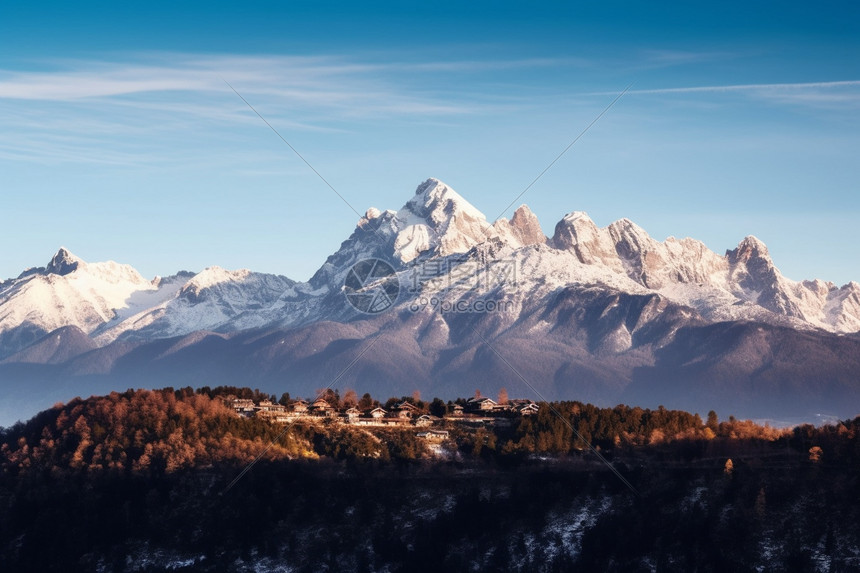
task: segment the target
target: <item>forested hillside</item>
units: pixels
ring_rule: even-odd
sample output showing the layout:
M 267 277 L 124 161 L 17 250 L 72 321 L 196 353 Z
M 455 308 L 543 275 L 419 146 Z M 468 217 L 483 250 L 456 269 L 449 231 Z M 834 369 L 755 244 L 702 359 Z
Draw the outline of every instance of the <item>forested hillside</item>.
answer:
M 0 561 L 8 571 L 126 570 L 131 571 L 352 570 L 651 571 L 754 571 L 848 571 L 860 568 L 860 505 L 857 501 L 860 471 L 860 418 L 829 426 L 779 430 L 732 419 L 723 422 L 678 411 L 629 407 L 599 408 L 577 402 L 542 404 L 534 416 L 501 416 L 493 423 L 472 424 L 443 419 L 437 425 L 449 433 L 441 443 L 420 439 L 415 428 L 360 428 L 328 420 L 307 420 L 287 426 L 239 416 L 224 402 L 227 395 L 262 401 L 271 397 L 246 388 L 120 392 L 59 405 L 0 434 Z M 420 410 L 450 409 L 455 404 L 406 398 Z M 580 439 L 588 440 L 633 487 L 629 489 Z M 229 486 L 258 457 L 259 462 Z

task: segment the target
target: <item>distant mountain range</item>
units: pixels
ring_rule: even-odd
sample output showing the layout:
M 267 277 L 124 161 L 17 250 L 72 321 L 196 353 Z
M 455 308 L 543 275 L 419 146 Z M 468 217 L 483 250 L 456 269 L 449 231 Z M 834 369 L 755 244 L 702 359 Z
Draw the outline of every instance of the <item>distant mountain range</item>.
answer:
M 582 211 L 565 215 L 547 239 L 533 213 L 523 204 L 511 218 L 492 222 L 440 180 L 428 179 L 399 211 L 369 209 L 351 235 L 307 283 L 246 270 L 229 271 L 216 267 L 147 280 L 129 265 L 86 262 L 62 247 L 47 265 L 0 283 L 0 392 L 0 425 L 27 416 L 57 400 L 130 387 L 243 385 L 307 396 L 330 383 L 382 396 L 421 393 L 446 397 L 471 394 L 476 388 L 490 395 L 505 386 L 510 394 L 536 398 L 524 379 L 548 399 L 575 399 L 611 405 L 620 402 L 774 419 L 813 418 L 818 414 L 845 417 L 860 414 L 860 283 L 839 286 L 819 280 L 796 282 L 781 276 L 763 243 L 751 235 L 721 256 L 692 238 L 657 241 L 627 218 L 600 229 Z M 360 313 L 344 295 L 344 283 L 379 312 Z

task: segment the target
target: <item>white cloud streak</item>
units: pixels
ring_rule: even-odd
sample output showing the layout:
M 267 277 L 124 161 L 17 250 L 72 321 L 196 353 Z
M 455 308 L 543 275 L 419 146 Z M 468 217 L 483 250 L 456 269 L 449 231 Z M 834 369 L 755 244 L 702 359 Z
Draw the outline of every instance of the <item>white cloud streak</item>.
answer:
M 814 109 L 842 111 L 860 108 L 860 81 L 856 80 L 791 83 L 745 84 L 700 86 L 630 90 L 630 95 L 662 95 L 666 96 L 703 95 L 726 95 L 735 94 L 776 104 Z
M 860 80 L 850 80 L 846 81 L 815 82 L 797 83 L 744 84 L 685 87 L 629 90 L 631 94 L 661 94 L 684 93 L 725 92 L 746 92 L 779 91 L 829 89 L 851 87 L 860 87 Z
M 573 64 L 575 60 L 531 59 L 495 61 L 463 61 L 371 64 L 352 62 L 333 57 L 241 57 L 235 56 L 207 57 L 157 55 L 157 64 L 142 65 L 126 62 L 63 61 L 52 71 L 0 71 L 0 98 L 39 101 L 76 101 L 81 99 L 126 96 L 163 92 L 216 92 L 224 90 L 223 76 L 248 93 L 274 96 L 294 102 L 318 106 L 350 106 L 358 102 L 372 109 L 405 113 L 460 113 L 474 111 L 473 107 L 442 101 L 429 95 L 441 86 L 428 85 L 425 90 L 410 89 L 386 79 L 397 73 L 401 76 L 418 73 L 467 73 L 505 69 L 548 67 Z
M 545 106 L 549 100 L 566 97 L 514 81 L 509 87 L 499 87 L 499 70 L 511 70 L 514 78 L 523 71 L 586 67 L 595 63 L 575 58 L 531 58 L 490 60 L 371 62 L 335 56 L 259 56 L 154 53 L 128 55 L 111 61 L 61 60 L 39 62 L 40 70 L 0 70 L 0 115 L 4 118 L 0 137 L 0 157 L 16 161 L 65 161 L 128 164 L 172 161 L 176 154 L 156 145 L 155 141 L 172 141 L 194 132 L 224 138 L 224 127 L 259 123 L 224 85 L 224 78 L 283 130 L 311 132 L 345 132 L 392 121 L 458 123 L 468 116 L 511 115 Z M 735 93 L 786 105 L 841 109 L 860 106 L 859 81 L 694 86 L 630 90 L 627 95 L 658 96 Z M 723 55 L 680 52 L 649 52 L 644 59 L 664 65 L 689 64 Z M 474 82 L 474 77 L 484 77 L 489 83 Z M 614 93 L 584 95 L 618 95 Z
M 397 121 L 448 122 L 464 116 L 516 111 L 530 103 L 514 94 L 503 97 L 489 88 L 467 94 L 456 79 L 481 73 L 580 65 L 579 60 L 543 58 L 480 61 L 476 60 L 368 63 L 335 56 L 252 56 L 151 53 L 128 55 L 107 61 L 69 59 L 38 62 L 39 70 L 0 70 L 0 112 L 5 126 L 0 135 L 0 157 L 12 160 L 138 163 L 158 156 L 159 150 L 138 153 L 137 144 L 152 135 L 166 142 L 183 133 L 211 131 L 222 135 L 224 125 L 259 124 L 224 84 L 225 79 L 282 129 L 321 132 L 341 132 L 359 128 L 361 122 Z
M 713 96 L 706 100 L 701 97 L 698 101 L 712 105 L 720 103 L 719 96 L 735 95 L 772 104 L 807 108 L 814 110 L 843 112 L 860 109 L 860 80 L 842 80 L 838 81 L 779 83 L 759 83 L 636 89 L 631 89 L 627 96 Z M 605 96 L 616 95 L 612 92 L 592 92 L 581 95 L 586 96 Z

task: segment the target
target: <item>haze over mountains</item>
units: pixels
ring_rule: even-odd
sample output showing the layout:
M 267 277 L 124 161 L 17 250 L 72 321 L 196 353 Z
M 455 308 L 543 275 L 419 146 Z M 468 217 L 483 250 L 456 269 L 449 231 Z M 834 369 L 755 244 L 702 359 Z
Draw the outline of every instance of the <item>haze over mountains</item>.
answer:
M 721 256 L 692 238 L 657 241 L 627 218 L 600 229 L 582 211 L 565 215 L 548 239 L 526 205 L 495 224 L 444 183 L 429 178 L 399 211 L 369 209 L 350 236 L 307 283 L 285 277 L 216 267 L 147 280 L 128 264 L 84 262 L 62 247 L 46 267 L 30 269 L 0 284 L 0 384 L 7 398 L 0 407 L 0 424 L 8 424 L 58 400 L 133 386 L 237 385 L 307 396 L 330 383 L 380 395 L 405 395 L 418 388 L 426 396 L 466 396 L 478 388 L 490 396 L 504 386 L 512 396 L 536 397 L 520 375 L 549 399 L 577 399 L 611 406 L 619 402 L 782 419 L 820 414 L 844 417 L 860 414 L 860 283 L 839 286 L 820 280 L 796 282 L 782 276 L 761 241 L 751 236 Z M 401 291 L 394 305 L 379 314 L 361 314 L 348 303 L 341 290 L 352 265 L 370 257 L 386 261 L 396 269 Z M 448 305 L 475 310 L 475 301 L 491 302 L 491 312 L 455 312 Z

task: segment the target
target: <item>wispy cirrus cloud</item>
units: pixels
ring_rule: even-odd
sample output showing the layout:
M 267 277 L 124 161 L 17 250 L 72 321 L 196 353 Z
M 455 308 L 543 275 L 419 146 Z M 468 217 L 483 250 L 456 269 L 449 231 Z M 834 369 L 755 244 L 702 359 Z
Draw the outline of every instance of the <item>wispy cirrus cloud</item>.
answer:
M 164 102 L 166 97 L 181 98 L 199 94 L 211 94 L 224 91 L 225 85 L 222 78 L 228 78 L 248 94 L 278 99 L 281 104 L 319 109 L 347 111 L 351 114 L 394 113 L 451 114 L 475 111 L 470 106 L 401 90 L 383 81 L 359 77 L 357 70 L 331 69 L 321 70 L 304 66 L 263 66 L 252 68 L 233 62 L 223 62 L 229 64 L 211 68 L 201 66 L 161 67 L 140 67 L 119 65 L 108 69 L 4 74 L 0 75 L 0 99 L 51 102 L 71 102 L 83 104 L 96 99 L 103 105 L 119 101 L 125 105 L 146 98 L 150 108 L 153 101 Z M 160 95 L 162 99 L 148 99 L 154 95 Z
M 850 87 L 860 87 L 860 80 L 849 80 L 847 81 L 813 82 L 781 83 L 744 84 L 728 85 L 718 85 L 648 89 L 638 89 L 630 90 L 630 93 L 652 94 L 669 93 L 725 92 L 775 91 L 798 90 L 826 89 Z
M 704 63 L 737 58 L 736 54 L 723 51 L 704 51 L 682 50 L 654 49 L 646 49 L 640 51 L 638 60 L 634 60 L 633 64 L 639 69 L 654 69 L 690 65 L 700 65 Z
M 445 84 L 427 85 L 420 89 L 396 82 L 394 77 L 414 73 L 464 73 L 510 69 L 539 68 L 577 64 L 577 59 L 532 58 L 528 59 L 366 63 L 335 57 L 263 56 L 203 56 L 154 54 L 145 65 L 132 60 L 113 62 L 72 60 L 56 62 L 54 70 L 26 71 L 0 70 L 0 98 L 41 101 L 75 101 L 90 98 L 106 98 L 154 93 L 185 93 L 223 91 L 225 87 L 222 78 L 228 78 L 248 93 L 275 96 L 293 102 L 317 106 L 349 106 L 354 109 L 357 103 L 367 111 L 384 111 L 403 113 L 458 113 L 477 111 L 474 107 L 439 96 Z
M 629 94 L 652 95 L 717 94 L 742 94 L 779 103 L 820 107 L 860 107 L 860 80 L 841 80 L 837 81 L 796 82 L 788 83 L 762 83 L 692 86 L 661 88 L 638 89 L 630 90 Z
M 353 122 L 404 120 L 439 121 L 515 107 L 512 98 L 461 92 L 450 81 L 422 82 L 422 78 L 437 78 L 483 70 L 514 69 L 557 65 L 553 59 L 535 59 L 491 61 L 365 62 L 334 56 L 251 56 L 150 53 L 118 58 L 114 61 L 60 60 L 38 63 L 38 70 L 0 70 L 0 111 L 4 118 L 4 129 L 0 136 L 0 156 L 11 160 L 52 161 L 139 162 L 153 156 L 130 148 L 128 141 L 142 141 L 148 136 L 169 140 L 169 133 L 214 130 L 230 125 L 259 123 L 226 87 L 226 79 L 283 129 L 326 132 L 349 130 Z

